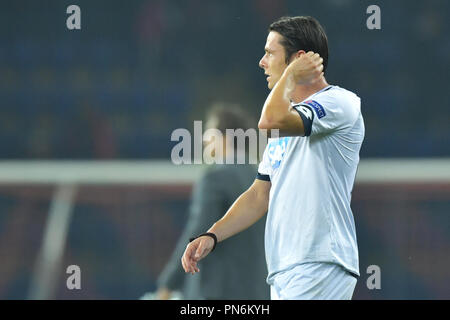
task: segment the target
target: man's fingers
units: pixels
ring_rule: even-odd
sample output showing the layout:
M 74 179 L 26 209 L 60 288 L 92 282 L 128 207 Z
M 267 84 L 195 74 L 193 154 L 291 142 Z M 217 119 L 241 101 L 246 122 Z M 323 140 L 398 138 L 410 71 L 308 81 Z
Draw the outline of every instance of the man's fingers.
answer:
M 210 247 L 208 241 L 205 239 L 197 239 L 187 245 L 187 247 L 181 259 L 182 266 L 186 273 L 188 272 L 192 274 L 200 271 L 197 266 L 197 262 L 205 256 L 209 251 Z
M 201 242 L 196 244 L 197 243 L 193 242 L 189 244 L 188 245 L 181 259 L 181 263 L 184 270 L 187 273 L 195 274 L 195 273 L 200 271 L 198 267 L 197 266 L 197 262 L 202 255 L 204 251 L 204 246 L 201 245 Z
M 186 254 L 187 253 L 183 254 L 183 256 L 181 260 L 183 268 L 186 271 L 184 272 L 188 272 L 188 268 L 186 260 Z
M 191 272 L 192 270 L 192 262 L 191 257 L 193 249 L 194 249 L 192 245 L 190 244 L 189 244 L 186 249 L 183 255 L 182 260 L 182 264 L 185 271 L 186 272 Z
M 204 251 L 204 246 L 202 241 L 201 240 L 199 245 L 200 246 L 198 246 L 194 256 L 194 259 L 198 260 L 202 255 Z
M 189 267 L 190 267 L 189 271 L 192 275 L 193 274 L 196 272 L 197 266 L 197 260 L 195 257 L 195 255 L 198 249 L 198 244 L 197 246 L 193 244 L 192 243 L 192 248 L 189 255 Z
M 313 63 L 317 65 L 322 63 L 323 61 L 323 59 L 319 56 L 321 55 L 316 54 L 313 58 L 313 60 L 312 58 Z
M 201 241 L 198 246 L 195 249 L 194 247 L 190 256 L 190 273 L 192 274 L 196 274 L 194 273 L 199 272 L 197 265 L 198 258 L 197 253 L 199 250 L 201 246 Z
M 183 259 L 183 265 L 186 273 L 191 272 L 191 268 L 190 263 L 188 260 L 187 256 L 185 255 Z

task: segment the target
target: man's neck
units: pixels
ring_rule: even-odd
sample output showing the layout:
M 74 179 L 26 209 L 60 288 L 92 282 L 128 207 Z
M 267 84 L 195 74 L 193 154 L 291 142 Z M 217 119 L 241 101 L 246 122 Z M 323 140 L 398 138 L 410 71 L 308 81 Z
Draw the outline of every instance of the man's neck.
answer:
M 291 101 L 295 102 L 293 103 L 298 103 L 303 101 L 310 96 L 315 93 L 321 90 L 329 85 L 324 77 L 322 77 L 322 78 L 312 84 L 308 85 L 297 85 L 290 97 Z

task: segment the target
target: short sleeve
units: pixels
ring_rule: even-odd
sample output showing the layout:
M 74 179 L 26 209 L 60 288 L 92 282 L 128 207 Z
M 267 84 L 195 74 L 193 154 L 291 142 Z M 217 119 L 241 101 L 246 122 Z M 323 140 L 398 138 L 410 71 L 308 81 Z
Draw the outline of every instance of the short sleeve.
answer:
M 297 110 L 303 121 L 305 132 L 305 136 L 330 133 L 338 130 L 352 127 L 356 120 L 360 111 L 360 98 L 348 90 L 343 93 L 336 89 L 337 90 L 329 90 L 293 106 L 294 109 Z
M 261 180 L 270 181 L 270 177 L 272 173 L 272 166 L 271 166 L 269 157 L 268 153 L 269 143 L 268 143 L 263 154 L 262 160 L 259 164 L 258 168 L 258 172 L 256 178 Z

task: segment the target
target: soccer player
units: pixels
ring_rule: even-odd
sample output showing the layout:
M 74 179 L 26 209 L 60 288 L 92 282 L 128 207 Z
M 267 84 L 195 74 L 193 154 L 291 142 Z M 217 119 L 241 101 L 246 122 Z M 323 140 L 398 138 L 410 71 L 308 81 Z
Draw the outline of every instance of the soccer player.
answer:
M 267 213 L 265 236 L 265 246 L 268 275 L 266 280 L 270 287 L 272 299 L 351 299 L 359 274 L 358 252 L 354 220 L 350 204 L 352 190 L 359 161 L 359 153 L 364 137 L 364 124 L 360 108 L 360 98 L 354 93 L 335 85 L 329 85 L 324 76 L 328 60 L 328 46 L 326 34 L 316 18 L 302 17 L 282 17 L 270 25 L 265 48 L 265 54 L 259 62 L 260 67 L 264 69 L 270 92 L 264 104 L 258 126 L 262 129 L 279 129 L 280 137 L 269 139 L 255 181 L 249 189 L 239 196 L 223 217 L 219 220 L 204 234 L 200 235 L 188 244 L 181 260 L 184 270 L 193 274 L 199 271 L 196 263 L 210 253 L 216 244 L 247 228 Z

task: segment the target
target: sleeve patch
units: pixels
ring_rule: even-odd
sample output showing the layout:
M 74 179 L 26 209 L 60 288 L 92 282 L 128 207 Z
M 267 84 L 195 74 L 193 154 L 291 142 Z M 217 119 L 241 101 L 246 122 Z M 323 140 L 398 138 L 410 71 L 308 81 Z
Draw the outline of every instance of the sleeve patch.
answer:
M 301 103 L 307 105 L 314 109 L 315 112 L 318 118 L 320 119 L 326 116 L 325 110 L 321 104 L 314 100 L 308 100 Z

